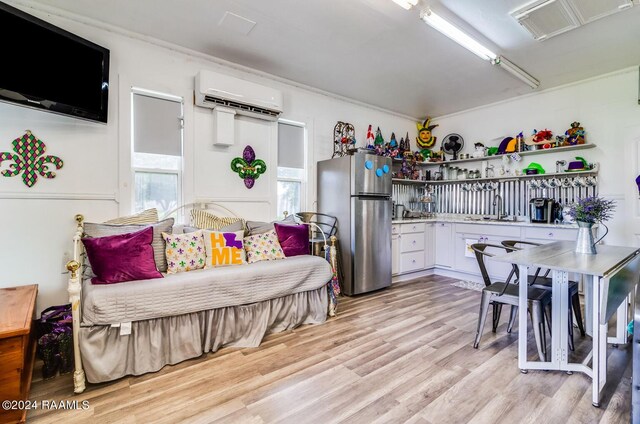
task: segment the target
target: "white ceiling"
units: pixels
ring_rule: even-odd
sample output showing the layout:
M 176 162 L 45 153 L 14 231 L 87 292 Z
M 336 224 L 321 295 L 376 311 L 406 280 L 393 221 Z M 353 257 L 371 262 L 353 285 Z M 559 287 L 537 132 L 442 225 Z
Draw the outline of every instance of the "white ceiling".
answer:
M 388 0 L 38 0 L 36 2 L 59 8 L 291 80 L 414 117 L 437 116 L 529 93 L 531 89 L 505 72 L 490 65 L 423 23 L 416 8 L 407 11 Z M 640 64 L 640 5 L 542 42 L 536 41 L 508 14 L 530 0 L 441 0 L 430 2 L 433 9 L 479 39 L 498 54 L 502 54 L 541 81 L 540 90 Z M 242 20 L 238 33 L 218 24 L 227 11 L 257 23 L 246 36 L 242 34 L 250 25 L 242 27 Z M 225 23 L 239 22 L 232 15 Z

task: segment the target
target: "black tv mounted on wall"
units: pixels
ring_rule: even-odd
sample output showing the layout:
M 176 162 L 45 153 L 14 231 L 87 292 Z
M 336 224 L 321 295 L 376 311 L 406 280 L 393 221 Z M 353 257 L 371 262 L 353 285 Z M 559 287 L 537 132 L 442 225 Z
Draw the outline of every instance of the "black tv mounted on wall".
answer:
M 109 76 L 109 50 L 8 5 L 0 2 L 0 101 L 11 103 L 98 122 L 107 123 Z

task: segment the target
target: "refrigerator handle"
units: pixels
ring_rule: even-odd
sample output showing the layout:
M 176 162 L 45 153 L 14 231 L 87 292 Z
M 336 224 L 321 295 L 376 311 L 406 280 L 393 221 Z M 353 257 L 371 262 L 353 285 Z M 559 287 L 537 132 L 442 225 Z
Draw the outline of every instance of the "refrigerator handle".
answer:
M 361 192 L 359 193 L 358 193 L 357 197 L 368 198 L 383 198 L 388 199 L 392 196 L 388 193 L 365 193 Z

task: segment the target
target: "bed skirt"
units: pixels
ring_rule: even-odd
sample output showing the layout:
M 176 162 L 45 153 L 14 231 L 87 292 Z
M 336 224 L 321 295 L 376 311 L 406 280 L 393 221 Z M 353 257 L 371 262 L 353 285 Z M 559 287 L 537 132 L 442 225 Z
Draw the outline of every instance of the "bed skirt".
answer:
M 112 380 L 128 375 L 138 375 L 159 370 L 167 364 L 175 364 L 188 359 L 197 357 L 207 352 L 214 352 L 223 347 L 258 347 L 266 334 L 289 330 L 303 324 L 319 324 L 326 321 L 328 304 L 327 287 L 323 286 L 318 289 L 289 295 L 274 299 L 246 305 L 228 307 L 169 317 L 133 322 L 130 335 L 120 335 L 120 329 L 109 326 L 80 327 L 79 340 L 83 365 L 87 380 L 93 384 Z

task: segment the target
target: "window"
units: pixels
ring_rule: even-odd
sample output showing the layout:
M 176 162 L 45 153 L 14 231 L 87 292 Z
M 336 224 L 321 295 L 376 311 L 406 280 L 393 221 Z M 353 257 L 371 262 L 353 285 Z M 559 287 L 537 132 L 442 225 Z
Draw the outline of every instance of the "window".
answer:
M 278 127 L 278 158 L 277 181 L 277 211 L 278 217 L 282 217 L 285 211 L 291 214 L 301 211 L 303 206 L 306 194 L 305 147 L 305 127 L 299 124 L 279 122 Z
M 160 217 L 175 209 L 182 203 L 182 147 L 183 115 L 182 98 L 138 89 L 132 89 L 132 136 L 133 142 L 132 165 L 134 191 L 133 208 L 135 212 L 151 208 L 157 208 Z

